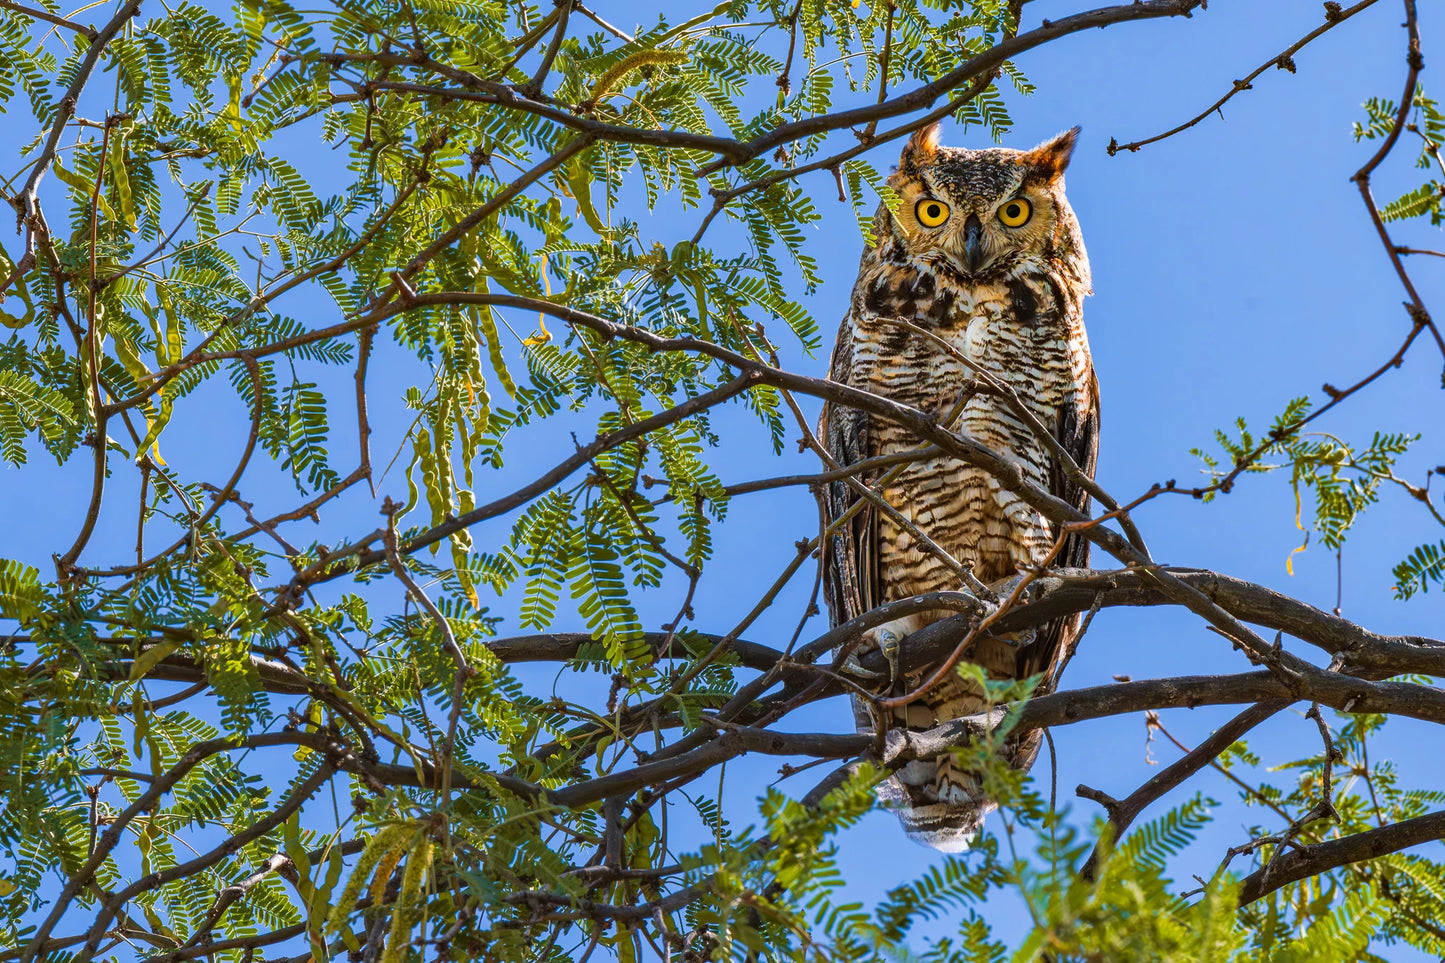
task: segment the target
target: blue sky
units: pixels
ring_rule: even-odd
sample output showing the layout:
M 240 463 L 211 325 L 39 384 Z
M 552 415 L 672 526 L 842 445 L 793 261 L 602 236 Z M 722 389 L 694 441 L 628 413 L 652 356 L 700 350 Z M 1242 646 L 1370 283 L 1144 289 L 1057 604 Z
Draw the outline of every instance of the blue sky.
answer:
M 1354 143 L 1349 130 L 1367 96 L 1399 97 L 1405 69 L 1399 5 L 1384 1 L 1297 54 L 1298 75 L 1273 70 L 1195 129 L 1135 154 L 1106 155 L 1105 144 L 1153 135 L 1204 109 L 1242 76 L 1320 23 L 1322 7 L 1312 0 L 1251 4 L 1218 0 L 1195 18 L 1124 25 L 1069 37 L 1019 59 L 1039 93 L 1008 99 L 1017 125 L 1006 144 L 1026 147 L 1077 123 L 1084 131 L 1067 179 L 1092 260 L 1096 292 L 1084 308 L 1103 398 L 1100 482 L 1122 500 L 1170 478 L 1194 485 L 1200 463 L 1188 452 L 1241 415 L 1263 428 L 1289 398 L 1352 382 L 1390 356 L 1409 327 L 1399 286 L 1349 177 L 1374 148 Z M 1284 561 L 1301 539 L 1285 477 L 1250 477 L 1212 505 L 1181 497 L 1157 498 L 1136 515 L 1157 560 L 1224 571 L 1329 608 L 1335 603 L 1335 558 L 1316 546 L 1297 556 L 1292 578 Z M 812 499 L 802 488 L 734 499 L 696 606 L 697 628 L 725 632 L 751 606 L 817 524 Z M 1106 683 L 1117 673 L 1145 677 L 1242 670 L 1244 659 L 1191 617 L 1157 608 L 1102 612 L 1063 681 L 1066 688 Z M 1380 632 L 1440 635 L 1440 594 L 1395 603 L 1389 569 L 1419 542 L 1440 538 L 1420 509 L 1389 494 L 1351 536 L 1344 553 L 1343 615 Z M 1423 339 L 1401 368 L 1318 424 L 1320 428 L 1363 443 L 1374 429 L 1425 432 L 1403 468 L 1416 480 L 1441 461 L 1441 359 Z M 68 545 L 90 489 L 87 457 L 58 469 L 41 457 L 22 473 L 6 467 L 0 483 L 15 511 L 0 538 L 0 554 L 41 565 Z M 1121 797 L 1149 778 L 1143 718 L 1126 716 L 1056 729 L 1060 800 L 1089 816 L 1098 808 L 1072 796 L 1081 781 Z M 828 281 L 805 302 L 824 327 L 822 353 L 807 358 L 779 330 L 773 332 L 791 367 L 824 375 L 833 326 L 843 314 L 862 242 L 826 171 L 802 180 L 825 215 L 811 242 Z M 892 816 L 878 812 L 839 839 L 850 890 L 867 902 L 941 857 L 906 840 Z M 217 428 L 243 416 L 239 402 L 225 389 L 208 392 L 167 431 L 161 450 L 193 477 L 223 478 L 231 454 L 208 450 Z M 414 363 L 383 353 L 372 371 L 373 463 L 384 467 L 411 422 L 399 393 L 426 380 Z M 1210 872 L 1224 847 L 1246 841 L 1244 825 L 1257 819 L 1222 779 L 1208 773 L 1161 802 L 1144 819 L 1200 789 L 1225 803 L 1200 846 L 1180 863 L 1182 872 Z M 760 433 L 740 410 L 718 420 L 737 429 L 711 462 L 726 483 L 806 468 L 798 455 L 767 456 Z M 1414 785 L 1436 776 L 1439 744 L 1425 724 L 1396 719 L 1377 743 Z M 559 459 L 571 446 L 560 421 L 508 449 L 508 466 L 478 492 L 500 493 Z M 1317 750 L 1313 723 L 1284 713 L 1251 736 L 1253 748 L 1280 763 Z M 806 571 L 747 634 L 760 642 L 785 643 L 806 603 L 812 573 Z M 745 820 L 777 759 L 748 760 L 730 766 L 725 790 L 734 822 Z M 134 552 L 134 515 L 120 509 L 107 519 L 82 561 L 114 564 Z M 1191 746 L 1234 712 L 1227 708 L 1165 711 L 1164 725 Z M 1404 143 L 1375 178 L 1380 203 L 1418 184 L 1411 145 Z M 348 495 L 324 527 L 333 536 L 370 530 L 378 520 L 376 502 Z M 692 233 L 701 214 L 653 216 L 639 209 L 645 239 L 670 245 Z M 840 731 L 852 724 L 846 704 L 836 700 L 798 712 L 791 723 L 799 729 Z M 289 508 L 287 485 L 257 469 L 241 485 L 243 496 Z M 1436 263 L 1410 264 L 1426 303 L 1445 304 L 1445 281 Z M 653 627 L 675 614 L 679 586 L 643 598 L 644 622 Z M 302 297 L 282 309 L 319 326 L 333 316 L 327 301 Z M 1438 231 L 1415 223 L 1394 228 L 1398 242 L 1438 248 Z M 1445 13 L 1426 3 L 1420 12 L 1428 65 Z M 1026 5 L 1026 26 L 1079 8 L 1051 0 Z M 337 468 L 349 471 L 352 442 L 345 415 L 336 416 Z M 1021 909 L 1012 904 L 989 911 L 999 934 L 1026 924 Z M 594 9 L 619 25 L 630 22 L 630 3 L 599 3 Z M 498 519 L 476 532 L 479 547 L 504 539 L 510 525 Z M 945 127 L 943 142 L 980 147 L 979 131 Z M 377 489 L 405 499 L 399 464 Z M 894 162 L 898 147 L 886 144 L 870 156 L 880 169 Z M 519 674 L 542 691 L 553 674 L 533 667 Z M 313 151 L 306 159 L 317 171 L 344 158 Z M 336 372 L 333 396 L 345 405 L 350 374 Z M 1154 757 L 1167 764 L 1178 753 L 1156 739 Z M 810 773 L 783 785 L 799 794 L 811 786 Z M 21 114 L 0 116 L 0 131 L 14 131 Z M 496 602 L 493 612 L 510 616 L 517 600 Z M 714 240 L 721 250 L 739 236 L 723 230 Z M 516 314 L 513 325 L 527 331 L 536 320 Z M 581 626 L 564 612 L 557 629 Z

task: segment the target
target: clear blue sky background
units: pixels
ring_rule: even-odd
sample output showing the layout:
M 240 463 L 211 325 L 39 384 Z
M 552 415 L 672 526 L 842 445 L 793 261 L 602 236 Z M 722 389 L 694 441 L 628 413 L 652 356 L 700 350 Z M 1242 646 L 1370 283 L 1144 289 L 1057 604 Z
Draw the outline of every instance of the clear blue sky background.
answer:
M 1241 414 L 1261 429 L 1295 395 L 1318 394 L 1321 383 L 1349 384 L 1389 357 L 1409 328 L 1400 288 L 1349 178 L 1374 148 L 1354 143 L 1349 130 L 1367 96 L 1399 97 L 1404 73 L 1402 10 L 1385 0 L 1298 54 L 1298 76 L 1271 69 L 1217 117 L 1137 154 L 1106 155 L 1105 144 L 1153 135 L 1202 110 L 1240 77 L 1321 22 L 1315 0 L 1217 1 L 1193 19 L 1128 24 L 1072 36 L 1018 60 L 1040 91 L 1008 100 L 1017 125 L 1006 144 L 1025 147 L 1076 123 L 1085 129 L 1067 179 L 1092 260 L 1096 290 L 1085 311 L 1104 401 L 1099 481 L 1122 500 L 1170 478 L 1194 485 L 1200 463 L 1188 453 Z M 1335 603 L 1335 558 L 1317 547 L 1297 556 L 1292 578 L 1284 560 L 1301 539 L 1285 477 L 1252 477 L 1212 506 L 1181 497 L 1155 499 L 1136 515 L 1157 560 L 1211 568 L 1273 587 L 1327 609 Z M 805 489 L 736 498 L 696 606 L 698 629 L 726 632 L 784 568 L 796 540 L 816 533 L 815 507 Z M 1101 612 L 1063 682 L 1067 688 L 1106 683 L 1117 672 L 1139 678 L 1243 670 L 1244 659 L 1192 618 L 1161 609 Z M 1351 536 L 1344 553 L 1343 615 L 1380 632 L 1442 635 L 1440 595 L 1394 603 L 1389 569 L 1419 542 L 1440 538 L 1423 512 L 1390 494 Z M 1360 443 L 1375 429 L 1426 433 L 1405 465 L 1414 479 L 1445 459 L 1439 440 L 1441 359 L 1423 339 L 1403 367 L 1318 425 Z M 91 483 L 87 457 L 58 470 L 40 457 L 23 472 L 5 468 L 0 483 L 12 512 L 0 537 L 0 556 L 22 558 L 42 567 L 73 538 Z M 1071 795 L 1081 782 L 1122 797 L 1149 777 L 1143 716 L 1126 716 L 1056 729 L 1060 801 L 1091 817 L 1098 808 Z M 825 328 L 823 352 L 804 358 L 780 327 L 772 332 L 797 370 L 823 375 L 834 324 L 844 313 L 861 243 L 849 207 L 837 203 L 832 176 L 821 172 L 802 181 L 824 213 L 811 248 L 830 280 L 805 303 Z M 891 814 L 876 813 L 839 839 L 852 895 L 868 903 L 941 856 L 907 841 Z M 161 443 L 166 458 L 191 478 L 224 479 L 233 445 L 212 453 L 217 426 L 240 425 L 241 405 L 223 384 L 179 415 Z M 373 461 L 384 467 L 411 421 L 399 393 L 430 378 L 414 364 L 386 351 L 372 367 Z M 1200 846 L 1180 863 L 1180 875 L 1210 872 L 1225 847 L 1242 842 L 1258 811 L 1244 811 L 1223 779 L 1207 773 L 1155 806 L 1145 819 L 1200 788 L 1225 803 Z M 769 457 L 750 419 L 739 411 L 718 421 L 739 429 L 712 462 L 725 483 L 807 468 L 800 456 Z M 506 469 L 479 485 L 479 501 L 534 475 L 569 451 L 572 422 L 560 420 L 510 446 Z M 1376 744 L 1415 786 L 1439 778 L 1439 735 L 1424 724 L 1396 719 Z M 1314 725 L 1287 712 L 1250 739 L 1269 761 L 1282 762 L 1318 751 Z M 754 800 L 780 760 L 746 760 L 729 767 L 725 792 L 735 824 L 755 812 Z M 772 644 L 786 642 L 806 602 L 812 574 L 806 571 L 747 636 Z M 133 554 L 134 509 L 114 509 L 81 561 L 113 565 Z M 376 502 L 350 495 L 328 517 L 323 538 L 368 531 L 379 519 Z M 1191 746 L 1234 712 L 1228 708 L 1165 711 L 1164 724 Z M 240 486 L 243 495 L 276 512 L 296 502 L 288 484 L 257 467 Z M 653 216 L 637 208 L 645 239 L 670 245 L 692 234 L 700 214 Z M 1408 142 L 1376 177 L 1380 203 L 1419 183 Z M 336 468 L 350 469 L 349 372 L 334 376 Z M 835 701 L 804 709 L 791 719 L 798 729 L 840 731 L 852 724 L 846 704 Z M 1414 276 L 1427 302 L 1445 312 L 1445 284 L 1438 264 L 1413 263 Z M 281 309 L 319 327 L 335 317 L 329 302 L 303 294 Z M 297 141 L 297 163 L 322 180 L 344 157 Z M 1435 4 L 1421 4 L 1426 63 L 1442 55 L 1431 39 L 1445 39 L 1445 17 Z M 643 598 L 644 621 L 652 628 L 674 615 L 680 586 Z M 1082 8 L 1052 0 L 1036 0 L 1025 8 L 1025 27 Z M 1439 232 L 1419 224 L 1394 228 L 1398 242 L 1439 247 Z M 1011 904 L 988 911 L 1000 934 L 1027 925 L 1021 907 Z M 32 134 L 16 112 L 0 117 L 5 143 L 18 143 Z M 630 3 L 599 3 L 594 9 L 625 28 L 636 16 Z M 504 540 L 510 524 L 498 519 L 475 532 L 480 547 Z M 980 132 L 950 127 L 943 142 L 981 147 Z M 541 694 L 553 684 L 553 673 L 532 667 L 520 673 Z M 377 492 L 406 497 L 398 464 Z M 897 145 L 883 145 L 871 157 L 881 169 L 896 160 Z M 799 795 L 812 785 L 816 770 L 782 785 Z M 372 597 L 399 604 L 401 588 L 388 583 Z M 725 254 L 741 237 L 724 229 L 713 240 Z M 1154 757 L 1167 764 L 1178 752 L 1156 739 Z M 125 478 L 114 497 L 133 501 L 133 482 Z M 493 612 L 511 617 L 517 602 L 508 597 Z M 530 331 L 536 319 L 515 314 L 513 326 Z M 571 693 L 596 680 L 560 682 Z M 557 629 L 581 626 L 564 611 Z M 306 522 L 290 538 L 315 538 Z

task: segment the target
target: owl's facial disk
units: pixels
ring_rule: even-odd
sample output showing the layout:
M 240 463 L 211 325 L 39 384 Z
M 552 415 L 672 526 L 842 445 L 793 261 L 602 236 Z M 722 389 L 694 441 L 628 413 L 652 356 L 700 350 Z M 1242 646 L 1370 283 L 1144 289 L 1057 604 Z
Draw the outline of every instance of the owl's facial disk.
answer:
M 1000 149 L 974 150 L 938 147 L 936 128 L 926 128 L 911 138 L 889 183 L 901 195 L 895 227 L 903 248 L 912 258 L 950 267 L 962 275 L 980 279 L 1006 270 L 1018 260 L 1032 256 L 1049 256 L 1062 217 L 1072 219 L 1063 196 L 1063 176 L 1077 136 L 1077 127 L 1028 151 Z

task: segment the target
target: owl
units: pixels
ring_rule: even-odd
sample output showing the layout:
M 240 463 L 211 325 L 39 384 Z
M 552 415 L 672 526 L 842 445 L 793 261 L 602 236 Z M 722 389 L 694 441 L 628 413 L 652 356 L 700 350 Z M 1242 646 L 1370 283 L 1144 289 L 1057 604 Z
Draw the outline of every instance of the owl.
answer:
M 829 378 L 945 418 L 958 414 L 949 426 L 1014 460 L 1027 478 L 1083 510 L 1088 496 L 1066 478 L 1055 455 L 1000 397 L 968 391 L 971 365 L 1011 388 L 1044 427 L 1091 478 L 1096 464 L 1100 398 L 1082 317 L 1082 299 L 1091 292 L 1090 266 L 1075 215 L 1065 195 L 1064 173 L 1079 134 L 1076 127 L 1030 150 L 944 148 L 937 124 L 912 135 L 889 182 L 898 202 L 879 208 L 833 353 Z M 959 567 L 996 589 L 1043 562 L 1058 535 L 1050 521 L 983 471 L 939 453 L 909 462 L 890 477 L 882 469 L 859 477 L 891 510 L 870 502 L 826 537 L 821 554 L 826 600 L 835 626 L 885 603 L 928 592 L 966 590 Z M 946 757 L 908 763 L 878 789 L 913 839 L 949 853 L 965 850 L 995 803 L 985 796 L 977 777 Z M 983 637 L 964 655 L 995 679 L 1023 679 L 1042 672 L 1046 692 L 1081 624 L 1077 615 L 1056 621 L 1023 638 Z M 819 436 L 842 466 L 918 447 L 920 441 L 895 423 L 832 404 L 824 410 Z M 977 686 L 951 672 L 920 700 L 892 711 L 888 726 L 918 731 L 984 709 Z M 937 610 L 890 622 L 865 634 L 860 651 L 878 647 L 891 657 L 902 637 L 952 613 Z M 892 658 L 888 692 L 910 692 L 931 675 L 936 666 L 898 664 Z M 1037 755 L 1042 734 L 1036 730 L 1007 742 L 1003 752 L 1011 766 L 1026 771 Z M 841 480 L 822 490 L 825 520 L 843 519 L 859 495 Z M 1088 541 L 1071 532 L 1054 564 L 1087 567 Z M 876 723 L 867 700 L 853 699 L 858 730 L 874 733 Z M 904 321 L 937 337 L 952 350 L 898 322 Z

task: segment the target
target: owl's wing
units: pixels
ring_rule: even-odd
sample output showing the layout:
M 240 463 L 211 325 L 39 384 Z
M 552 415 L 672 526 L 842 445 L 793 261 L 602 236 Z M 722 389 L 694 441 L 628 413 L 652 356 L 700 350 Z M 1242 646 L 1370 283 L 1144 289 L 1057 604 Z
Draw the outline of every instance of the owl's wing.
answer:
M 1093 478 L 1096 473 L 1099 441 L 1100 401 L 1097 379 L 1091 366 L 1087 378 L 1087 400 L 1082 411 L 1073 406 L 1066 406 L 1059 419 L 1058 441 L 1088 477 Z M 1061 465 L 1055 464 L 1051 476 L 1051 490 L 1080 510 L 1086 510 L 1090 500 L 1087 492 L 1065 476 Z M 1080 534 L 1069 535 L 1060 557 L 1060 564 L 1064 567 L 1087 568 L 1091 542 Z
M 1057 439 L 1087 476 L 1094 477 L 1097 464 L 1100 415 L 1098 380 L 1090 366 L 1085 387 L 1084 405 L 1065 404 L 1059 412 Z M 1061 658 L 1073 641 L 1081 623 L 1080 615 L 1073 615 L 1050 623 L 1040 629 L 1038 637 L 1020 660 L 1020 677 L 1046 671 L 1052 676 Z M 1054 461 L 1050 475 L 1050 491 L 1082 511 L 1086 510 L 1090 500 L 1087 491 L 1067 478 L 1060 464 Z M 1088 568 L 1091 542 L 1081 534 L 1074 533 L 1067 536 L 1056 564 L 1062 567 Z M 1055 679 L 1047 678 L 1041 691 L 1052 689 Z
M 838 625 L 870 610 L 880 602 L 874 513 L 865 507 L 823 541 L 821 560 L 825 597 L 832 625 Z M 841 466 L 846 467 L 869 457 L 871 441 L 866 414 L 855 409 L 826 404 L 819 424 L 819 438 L 833 459 Z M 830 366 L 829 379 L 840 384 L 851 384 L 853 371 L 852 323 L 850 315 L 840 326 Z M 830 527 L 848 511 L 857 498 L 842 481 L 834 481 L 823 486 L 820 495 L 824 525 Z
M 1074 643 L 1082 624 L 1082 616 L 1076 613 L 1053 621 L 1040 628 L 1033 642 L 1024 647 L 1017 657 L 1015 678 L 1026 678 L 1037 673 L 1046 673 L 1035 694 L 1046 694 L 1054 689 L 1064 655 Z M 1057 438 L 1079 467 L 1090 477 L 1094 476 L 1097 463 L 1099 424 L 1099 391 L 1096 377 L 1091 367 L 1087 376 L 1085 403 L 1081 406 L 1066 404 L 1060 412 Z M 1012 743 L 1011 764 L 1015 769 L 1030 769 L 1042 745 L 1043 729 L 1029 731 Z M 1051 468 L 1050 490 L 1082 511 L 1086 509 L 1089 501 L 1088 493 L 1065 477 L 1061 465 L 1055 464 Z M 1056 564 L 1065 567 L 1087 567 L 1091 543 L 1080 534 L 1069 534 Z

